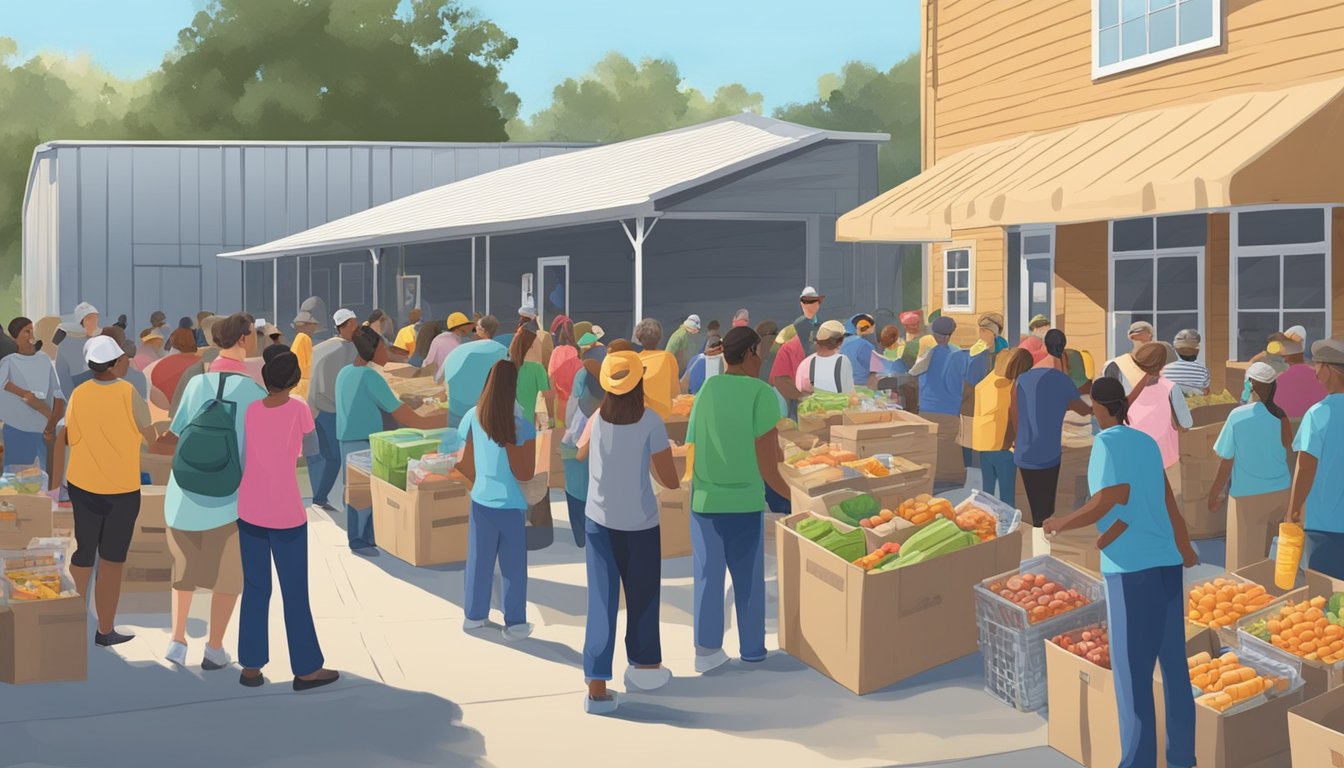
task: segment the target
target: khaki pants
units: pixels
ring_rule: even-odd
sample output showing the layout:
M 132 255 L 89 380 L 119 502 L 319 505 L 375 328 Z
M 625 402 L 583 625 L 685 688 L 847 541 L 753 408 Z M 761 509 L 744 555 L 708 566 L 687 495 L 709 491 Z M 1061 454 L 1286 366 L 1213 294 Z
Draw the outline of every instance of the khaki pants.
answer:
M 1289 498 L 1289 490 L 1244 497 L 1228 497 L 1228 524 L 1226 554 L 1227 570 L 1236 570 L 1266 559 L 1270 544 L 1286 514 Z
M 937 426 L 937 459 L 935 483 L 941 484 L 948 483 L 960 486 L 965 485 L 966 473 L 962 447 L 958 445 L 957 440 L 962 418 L 958 415 L 930 413 L 926 412 L 919 415 Z

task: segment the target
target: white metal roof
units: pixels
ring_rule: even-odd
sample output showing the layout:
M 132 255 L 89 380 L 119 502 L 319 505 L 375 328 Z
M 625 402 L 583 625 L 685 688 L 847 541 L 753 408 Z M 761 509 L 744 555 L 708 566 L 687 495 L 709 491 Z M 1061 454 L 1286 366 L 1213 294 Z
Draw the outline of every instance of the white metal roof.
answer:
M 35 148 L 38 153 L 60 148 L 109 147 L 188 147 L 203 148 L 226 147 L 306 147 L 411 148 L 456 149 L 523 148 L 578 148 L 595 146 L 595 142 L 447 142 L 328 140 L 316 141 L 250 140 L 118 140 L 81 139 L 77 140 L 53 140 L 44 142 Z
M 273 258 L 283 255 L 326 253 L 592 223 L 657 214 L 657 201 L 823 141 L 881 142 L 890 138 L 886 134 L 833 132 L 745 113 L 690 127 L 531 161 L 414 194 L 268 243 L 220 255 L 245 260 Z

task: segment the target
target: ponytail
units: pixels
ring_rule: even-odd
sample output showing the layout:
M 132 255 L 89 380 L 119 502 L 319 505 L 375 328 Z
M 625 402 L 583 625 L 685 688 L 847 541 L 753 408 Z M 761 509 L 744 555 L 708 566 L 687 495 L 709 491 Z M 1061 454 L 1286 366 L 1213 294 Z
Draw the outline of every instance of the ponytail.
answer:
M 1271 414 L 1281 421 L 1286 421 L 1288 417 L 1285 412 L 1275 401 L 1277 382 L 1263 382 L 1252 380 L 1251 385 L 1252 391 Z

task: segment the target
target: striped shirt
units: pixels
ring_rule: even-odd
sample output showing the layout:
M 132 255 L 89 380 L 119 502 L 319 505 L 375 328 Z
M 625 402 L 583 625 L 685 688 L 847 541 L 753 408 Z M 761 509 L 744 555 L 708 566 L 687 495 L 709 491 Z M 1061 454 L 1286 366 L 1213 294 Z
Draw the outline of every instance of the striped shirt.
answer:
M 1206 366 L 1197 361 L 1178 360 L 1165 366 L 1162 371 L 1162 377 L 1178 385 L 1185 394 L 1203 394 L 1210 386 L 1210 374 Z

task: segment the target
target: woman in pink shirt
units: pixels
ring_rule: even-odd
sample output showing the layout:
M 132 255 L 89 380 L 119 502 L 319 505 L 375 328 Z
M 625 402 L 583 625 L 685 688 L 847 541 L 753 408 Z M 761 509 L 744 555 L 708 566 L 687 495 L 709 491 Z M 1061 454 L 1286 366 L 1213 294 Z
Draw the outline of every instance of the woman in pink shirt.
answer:
M 571 394 L 575 377 L 582 365 L 574 336 L 574 325 L 571 319 L 564 315 L 559 315 L 552 322 L 552 332 L 555 337 L 555 344 L 548 366 L 548 375 L 555 393 L 556 413 L 562 415 L 566 412 L 567 403 Z
M 238 659 L 243 669 L 239 683 L 250 688 L 265 684 L 262 669 L 269 660 L 268 618 L 273 563 L 280 585 L 294 690 L 299 692 L 336 682 L 340 673 L 323 668 L 324 659 L 317 638 L 309 602 L 308 583 L 307 514 L 297 485 L 296 466 L 305 436 L 315 429 L 310 409 L 303 401 L 289 398 L 301 375 L 298 358 L 282 343 L 266 348 L 262 375 L 269 395 L 249 406 L 245 416 L 244 472 L 238 495 L 238 528 L 244 580 L 240 618 Z
M 1130 392 L 1128 414 L 1130 426 L 1152 437 L 1158 445 L 1168 478 L 1178 495 L 1181 489 L 1179 472 L 1177 466 L 1180 456 L 1178 430 L 1188 430 L 1192 425 L 1192 418 L 1182 392 L 1176 384 L 1160 375 L 1167 362 L 1167 349 L 1158 342 L 1149 342 L 1132 353 L 1134 361 L 1145 375 Z

